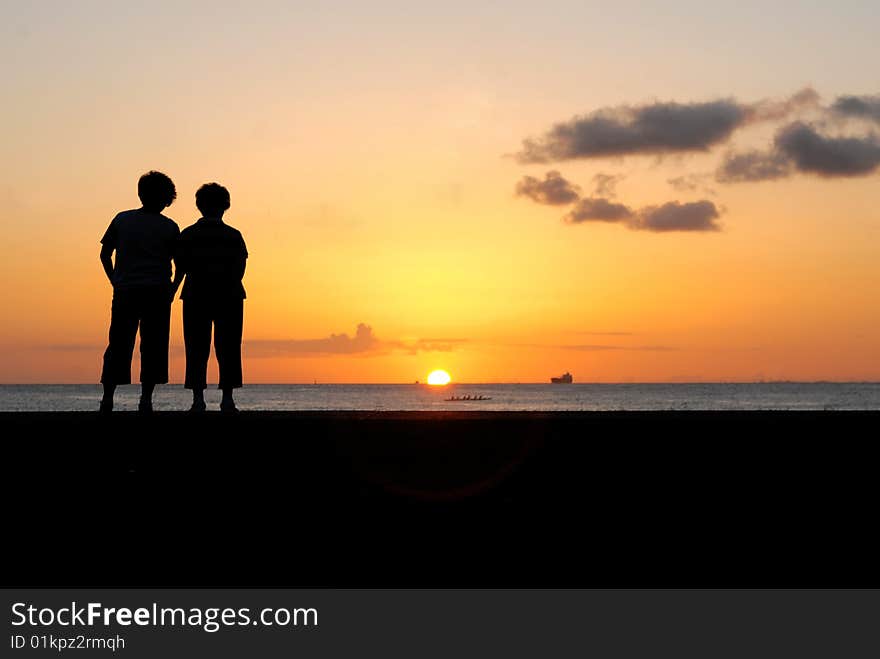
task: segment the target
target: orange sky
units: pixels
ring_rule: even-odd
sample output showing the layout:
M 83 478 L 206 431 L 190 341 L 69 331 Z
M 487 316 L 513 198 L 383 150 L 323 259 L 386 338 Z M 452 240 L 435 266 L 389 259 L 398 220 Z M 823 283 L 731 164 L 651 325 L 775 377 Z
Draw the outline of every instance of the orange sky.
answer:
M 525 138 L 543 136 L 554 124 L 601 109 L 666 101 L 693 103 L 731 97 L 744 104 L 787 97 L 809 84 L 827 108 L 839 94 L 876 95 L 876 78 L 852 62 L 880 60 L 879 48 L 855 12 L 845 21 L 814 10 L 784 34 L 682 2 L 692 21 L 683 27 L 669 15 L 665 43 L 627 9 L 563 4 L 587 24 L 603 15 L 620 21 L 609 33 L 578 42 L 568 22 L 517 5 L 502 15 L 453 3 L 443 15 L 406 14 L 397 3 L 380 3 L 379 17 L 312 8 L 294 16 L 282 3 L 262 3 L 248 15 L 229 7 L 207 17 L 194 5 L 167 22 L 173 5 L 157 4 L 153 15 L 134 15 L 101 3 L 47 19 L 24 7 L 5 21 L 2 74 L 8 101 L 0 110 L 4 156 L 1 187 L 5 248 L 0 273 L 7 285 L 0 339 L 0 382 L 97 382 L 108 323 L 111 291 L 98 262 L 99 239 L 115 212 L 137 206 L 136 178 L 147 169 L 162 169 L 177 183 L 178 199 L 165 213 L 184 227 L 199 218 L 192 199 L 198 185 L 213 179 L 229 187 L 233 202 L 226 221 L 241 230 L 249 247 L 244 353 L 246 382 L 411 382 L 443 367 L 459 382 L 535 382 L 570 370 L 577 381 L 880 380 L 880 259 L 880 188 L 876 171 L 855 177 L 823 177 L 800 172 L 771 182 L 719 183 L 711 176 L 726 151 L 765 147 L 784 122 L 746 126 L 704 152 L 593 157 L 527 164 L 514 157 Z M 708 198 L 721 210 L 721 231 L 652 232 L 604 222 L 564 223 L 567 207 L 538 204 L 513 193 L 523 175 L 541 178 L 554 169 L 589 195 L 596 173 L 622 175 L 616 200 L 633 208 Z M 172 381 L 183 380 L 180 301 L 172 310 Z M 702 175 L 694 191 L 675 190 L 669 178 Z M 726 24 L 730 38 L 683 37 Z M 803 44 L 824 34 L 827 53 L 821 56 Z M 613 34 L 635 39 L 632 49 L 620 53 Z M 877 127 L 828 127 L 864 135 Z

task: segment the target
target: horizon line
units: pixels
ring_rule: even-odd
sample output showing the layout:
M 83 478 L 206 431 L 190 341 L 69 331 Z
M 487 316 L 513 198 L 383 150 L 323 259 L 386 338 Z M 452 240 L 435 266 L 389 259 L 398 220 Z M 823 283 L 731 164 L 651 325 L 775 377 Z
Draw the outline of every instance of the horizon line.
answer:
M 563 388 L 571 384 L 576 385 L 680 385 L 709 384 L 880 384 L 880 378 L 864 380 L 830 379 L 804 380 L 776 379 L 754 380 L 709 380 L 643 381 L 583 381 L 555 385 Z M 431 385 L 424 381 L 362 382 L 273 382 L 246 383 L 243 388 L 255 386 L 319 386 L 326 385 L 349 386 L 422 386 L 436 388 L 441 388 L 453 385 L 475 386 L 490 385 L 554 385 L 545 379 L 541 381 L 489 381 L 459 382 L 453 381 L 445 385 Z M 0 382 L 0 386 L 102 386 L 98 382 Z M 167 383 L 157 386 L 183 387 L 183 382 L 178 383 Z M 216 383 L 210 383 L 207 388 L 212 389 L 218 388 Z M 140 386 L 140 383 L 132 383 L 124 386 Z

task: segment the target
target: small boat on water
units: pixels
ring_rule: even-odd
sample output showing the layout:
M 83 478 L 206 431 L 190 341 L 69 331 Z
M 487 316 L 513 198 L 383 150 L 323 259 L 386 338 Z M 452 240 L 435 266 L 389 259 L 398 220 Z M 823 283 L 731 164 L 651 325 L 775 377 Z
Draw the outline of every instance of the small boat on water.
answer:
M 568 371 L 561 376 L 557 377 L 551 377 L 551 384 L 572 384 L 573 380 L 572 376 Z
M 476 396 L 464 395 L 466 396 L 452 396 L 444 400 L 448 402 L 455 402 L 478 401 L 482 401 L 491 400 L 491 397 L 482 395 Z

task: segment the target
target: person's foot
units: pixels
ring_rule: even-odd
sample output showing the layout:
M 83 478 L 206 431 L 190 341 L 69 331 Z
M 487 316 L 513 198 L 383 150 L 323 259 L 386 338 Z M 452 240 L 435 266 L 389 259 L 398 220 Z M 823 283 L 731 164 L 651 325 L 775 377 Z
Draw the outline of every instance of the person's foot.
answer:
M 141 414 L 152 414 L 153 410 L 152 401 L 148 400 L 141 399 L 138 406 L 138 412 Z
M 113 408 L 113 400 L 102 399 L 100 403 L 99 409 L 99 413 L 103 415 L 108 415 L 112 412 Z
M 195 414 L 200 414 L 206 412 L 206 404 L 204 400 L 194 401 L 193 402 L 188 412 Z
M 239 411 L 236 406 L 233 400 L 223 400 L 220 405 L 220 412 L 228 414 L 235 414 Z

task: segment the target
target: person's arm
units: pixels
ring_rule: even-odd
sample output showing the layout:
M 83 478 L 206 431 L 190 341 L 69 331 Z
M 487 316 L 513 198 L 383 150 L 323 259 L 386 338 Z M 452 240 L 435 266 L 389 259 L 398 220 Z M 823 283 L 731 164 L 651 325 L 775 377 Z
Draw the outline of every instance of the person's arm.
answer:
M 112 257 L 114 250 L 112 246 L 104 244 L 102 247 L 100 254 L 100 260 L 106 275 L 112 285 L 114 270 L 114 265 Z
M 243 237 L 239 234 L 240 243 L 239 256 L 236 273 L 240 282 L 242 280 L 245 272 L 246 265 L 246 261 L 248 257 L 248 252 Z
M 236 273 L 239 280 L 242 280 L 245 272 L 246 264 L 246 257 L 242 257 L 237 264 L 237 269 Z
M 174 267 L 174 278 L 171 285 L 170 297 L 170 301 L 173 302 L 179 288 L 186 274 L 186 258 L 180 236 L 178 235 L 175 246 L 173 259 Z
M 104 235 L 101 240 L 102 248 L 100 254 L 100 260 L 108 280 L 113 284 L 113 276 L 115 268 L 112 256 L 116 248 L 118 240 L 116 217 L 109 225 Z

